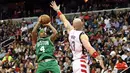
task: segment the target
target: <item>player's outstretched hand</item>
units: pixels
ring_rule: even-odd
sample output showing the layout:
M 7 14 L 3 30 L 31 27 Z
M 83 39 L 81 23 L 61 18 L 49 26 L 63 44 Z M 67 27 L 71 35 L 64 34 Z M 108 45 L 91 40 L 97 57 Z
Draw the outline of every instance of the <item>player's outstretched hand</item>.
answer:
M 58 11 L 60 8 L 60 4 L 58 7 L 55 1 L 52 1 L 50 5 L 50 7 L 51 7 L 56 11 Z

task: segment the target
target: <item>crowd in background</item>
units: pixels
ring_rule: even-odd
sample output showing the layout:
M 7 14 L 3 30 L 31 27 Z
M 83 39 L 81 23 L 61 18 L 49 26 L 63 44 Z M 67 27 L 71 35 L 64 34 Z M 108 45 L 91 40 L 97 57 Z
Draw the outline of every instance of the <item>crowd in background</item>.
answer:
M 92 13 L 86 13 L 84 16 L 81 12 L 80 18 L 83 19 L 85 24 L 84 31 L 89 37 L 89 40 L 91 44 L 98 52 L 103 58 L 105 66 L 108 68 L 108 73 L 119 73 L 124 70 L 128 68 L 130 65 L 130 13 L 129 11 L 121 12 L 116 12 L 110 11 L 112 12 Z M 37 66 L 37 61 L 35 51 L 36 50 L 32 48 L 31 39 L 31 29 L 26 28 L 22 29 L 28 24 L 26 23 L 20 23 L 12 24 L 11 21 L 7 23 L 2 23 L 0 26 L 0 42 L 2 42 L 6 39 L 12 36 L 16 36 L 13 38 L 15 38 L 14 42 L 6 47 L 1 47 L 0 54 L 0 59 L 1 57 L 0 64 L 0 72 L 3 73 L 4 71 L 10 73 L 10 72 L 21 73 L 35 73 Z M 54 55 L 55 55 L 57 59 L 62 73 L 72 73 L 72 58 L 73 56 L 69 47 L 68 36 L 67 32 L 66 32 L 62 22 L 60 21 L 58 17 L 56 17 L 54 22 L 52 23 L 55 28 L 57 29 L 58 33 L 57 39 L 56 40 L 54 44 L 56 49 Z M 89 57 L 88 60 L 89 60 L 90 68 L 90 72 L 93 73 L 101 73 L 101 68 L 98 62 L 99 61 L 97 61 L 91 57 Z M 47 29 L 46 32 L 50 34 L 49 29 Z M 127 73 L 130 73 L 129 70 L 124 71 Z M 69 19 L 69 21 L 72 21 L 72 19 Z
M 13 3 L 7 2 L 5 0 L 5 4 L 2 4 L 2 1 L 0 4 L 0 20 L 5 19 L 20 18 L 25 17 L 40 16 L 42 14 L 54 15 L 55 13 L 49 6 L 49 4 L 51 0 L 47 1 L 39 0 L 40 1 L 34 0 L 32 2 L 24 0 L 20 0 L 22 1 L 17 1 L 11 2 Z M 123 8 L 125 8 L 129 7 L 129 5 L 130 1 L 128 0 L 87 0 L 89 1 L 85 0 L 63 0 L 59 1 L 61 0 L 57 0 L 57 3 L 61 5 L 61 11 L 64 13 L 71 13 L 71 12 L 73 13 L 81 11 L 81 12 L 88 11 L 98 10 L 107 9 Z M 86 1 L 88 2 L 85 2 Z

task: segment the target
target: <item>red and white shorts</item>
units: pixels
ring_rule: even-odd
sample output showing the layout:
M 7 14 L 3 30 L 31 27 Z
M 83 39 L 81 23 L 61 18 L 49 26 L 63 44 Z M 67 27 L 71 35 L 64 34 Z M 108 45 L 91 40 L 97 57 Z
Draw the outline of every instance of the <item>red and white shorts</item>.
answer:
M 78 60 L 74 60 L 73 63 L 73 73 L 90 73 L 89 70 L 90 72 L 89 67 L 89 66 L 86 59 L 76 59 Z

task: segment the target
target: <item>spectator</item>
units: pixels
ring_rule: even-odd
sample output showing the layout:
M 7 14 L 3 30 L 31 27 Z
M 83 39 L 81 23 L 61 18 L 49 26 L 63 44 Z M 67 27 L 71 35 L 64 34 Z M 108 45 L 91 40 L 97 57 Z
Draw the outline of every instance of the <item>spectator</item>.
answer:
M 12 56 L 10 56 L 8 52 L 6 55 L 2 60 L 3 63 L 8 62 L 14 61 L 13 60 Z
M 130 52 L 127 52 L 127 58 L 125 60 L 128 66 L 130 66 Z
M 71 59 L 70 61 L 69 57 L 65 57 L 65 61 L 63 65 L 64 66 L 64 70 L 65 72 L 63 73 L 68 73 L 68 69 L 71 68 Z
M 129 68 L 130 66 L 130 52 L 127 52 L 127 56 L 128 56 L 125 60 Z M 130 73 L 130 69 L 129 70 L 128 68 L 127 73 Z
M 123 55 L 121 55 L 121 57 L 125 62 L 125 60 L 128 56 L 127 55 L 127 50 L 126 52 L 125 50 Z
M 106 23 L 105 29 L 110 29 L 111 28 L 110 19 L 107 15 L 104 21 L 105 25 Z
M 128 68 L 128 64 L 127 66 L 126 62 L 123 61 L 121 57 L 119 57 L 117 62 L 115 66 L 118 70 L 118 73 L 119 73 L 125 69 Z

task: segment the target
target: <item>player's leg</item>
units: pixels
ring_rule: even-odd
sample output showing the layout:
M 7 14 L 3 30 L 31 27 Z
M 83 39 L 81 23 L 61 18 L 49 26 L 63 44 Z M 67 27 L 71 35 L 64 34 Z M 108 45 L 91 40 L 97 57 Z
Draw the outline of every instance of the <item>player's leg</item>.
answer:
M 52 61 L 51 61 L 47 64 L 49 64 L 49 66 L 48 70 L 52 73 L 61 73 L 60 70 L 60 68 L 56 60 Z
M 41 61 L 38 65 L 38 67 L 36 71 L 36 73 L 49 73 L 45 70 L 47 69 L 45 61 L 44 63 L 42 62 Z
M 87 68 L 87 63 L 85 59 L 80 59 L 73 61 L 73 73 L 90 73 L 88 71 L 90 70 L 86 70 L 90 68 Z
M 61 73 L 60 70 L 60 69 L 59 65 L 56 65 L 51 71 L 51 73 Z

